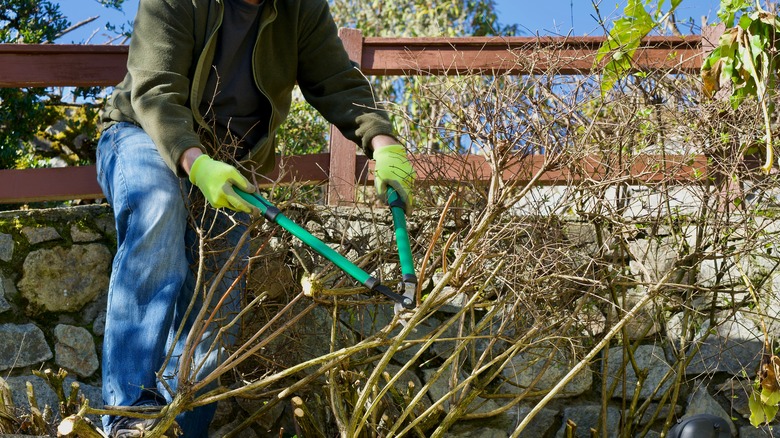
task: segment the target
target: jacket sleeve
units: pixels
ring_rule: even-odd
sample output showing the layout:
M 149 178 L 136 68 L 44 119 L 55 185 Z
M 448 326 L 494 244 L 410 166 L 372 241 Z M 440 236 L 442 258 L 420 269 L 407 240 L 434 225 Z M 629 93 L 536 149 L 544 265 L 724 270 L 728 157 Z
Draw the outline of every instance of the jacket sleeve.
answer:
M 370 139 L 381 134 L 395 136 L 391 123 L 386 113 L 378 107 L 369 82 L 355 64 L 351 62 L 338 35 L 337 27 L 330 13 L 327 1 L 322 0 L 310 1 L 302 9 L 299 26 L 298 83 L 306 100 L 343 133 L 345 137 L 361 146 L 367 155 L 371 156 Z
M 195 131 L 192 112 L 188 105 L 190 89 L 189 69 L 192 61 L 194 41 L 193 30 L 193 11 L 191 2 L 178 0 L 141 0 L 134 24 L 128 59 L 128 71 L 132 78 L 131 103 L 137 122 L 153 140 L 166 163 L 177 175 L 184 176 L 177 163 L 185 150 L 192 147 L 203 148 Z

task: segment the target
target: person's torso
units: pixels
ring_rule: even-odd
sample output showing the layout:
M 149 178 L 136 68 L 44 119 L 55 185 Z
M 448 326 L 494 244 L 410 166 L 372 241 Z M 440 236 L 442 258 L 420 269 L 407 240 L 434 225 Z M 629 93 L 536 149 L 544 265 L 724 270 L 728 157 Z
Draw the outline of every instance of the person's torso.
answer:
M 243 0 L 226 0 L 222 22 L 218 32 L 214 54 L 199 107 L 205 123 L 211 128 L 215 135 L 218 148 L 224 148 L 233 156 L 242 157 L 267 134 L 272 113 L 271 105 L 267 97 L 259 90 L 255 81 L 254 56 L 262 9 L 265 3 L 258 5 L 248 3 Z

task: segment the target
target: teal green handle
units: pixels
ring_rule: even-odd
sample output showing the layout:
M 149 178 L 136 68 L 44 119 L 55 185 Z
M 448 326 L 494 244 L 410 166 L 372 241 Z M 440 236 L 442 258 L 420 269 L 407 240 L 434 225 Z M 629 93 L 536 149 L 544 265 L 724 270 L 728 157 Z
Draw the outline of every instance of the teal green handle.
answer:
M 388 187 L 388 203 L 390 207 L 393 220 L 397 248 L 398 250 L 402 273 L 406 283 L 408 279 L 414 278 L 416 284 L 416 279 L 412 254 L 405 214 L 405 206 L 403 201 L 397 191 L 392 187 Z
M 371 290 L 382 294 L 401 304 L 404 308 L 411 309 L 415 307 L 412 299 L 396 293 L 346 258 L 280 212 L 280 210 L 258 193 L 249 194 L 235 187 L 235 192 L 246 201 L 258 208 L 265 218 L 277 224 L 289 232 L 315 251 L 330 261 L 347 274 Z

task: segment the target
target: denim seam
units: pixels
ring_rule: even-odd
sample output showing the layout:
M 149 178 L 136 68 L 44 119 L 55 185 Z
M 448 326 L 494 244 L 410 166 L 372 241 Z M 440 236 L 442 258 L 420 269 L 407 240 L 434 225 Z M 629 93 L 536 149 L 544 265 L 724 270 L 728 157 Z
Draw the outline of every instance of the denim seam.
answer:
M 112 136 L 111 147 L 114 157 L 114 170 L 116 177 L 125 189 L 123 193 L 128 193 L 125 175 L 121 162 L 118 158 L 119 154 L 118 142 L 116 137 L 119 132 L 117 124 L 111 127 L 116 129 Z M 112 267 L 120 265 L 125 255 L 126 243 L 130 237 L 125 234 L 123 242 L 117 246 L 117 250 Z M 123 202 L 128 211 L 127 226 L 128 231 L 131 227 L 129 225 L 132 220 L 133 214 L 133 208 L 128 199 L 124 199 Z M 109 286 L 109 291 L 114 291 L 117 275 L 111 275 Z M 109 388 L 110 394 L 115 397 L 114 387 L 118 383 L 114 381 Z M 112 302 L 110 298 L 107 304 L 107 314 L 111 314 Z M 110 356 L 106 358 L 107 362 L 106 367 L 111 370 L 111 361 Z M 109 373 L 109 379 L 115 380 L 113 373 Z M 115 226 L 119 225 L 115 217 Z

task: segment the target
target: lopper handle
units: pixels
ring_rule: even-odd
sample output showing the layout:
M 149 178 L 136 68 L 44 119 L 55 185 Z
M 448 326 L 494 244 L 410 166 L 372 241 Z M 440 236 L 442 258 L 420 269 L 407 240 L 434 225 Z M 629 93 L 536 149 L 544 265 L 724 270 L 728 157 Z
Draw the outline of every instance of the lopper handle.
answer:
M 405 204 L 396 190 L 392 187 L 388 187 L 387 191 L 388 197 L 388 204 L 390 207 L 392 215 L 397 247 L 403 276 L 404 283 L 417 283 L 412 254 L 405 213 Z
M 234 186 L 235 192 L 246 201 L 258 208 L 266 219 L 277 224 L 289 232 L 315 251 L 333 263 L 343 271 L 372 291 L 378 292 L 394 300 L 406 308 L 413 308 L 413 303 L 410 299 L 392 291 L 386 286 L 381 284 L 378 280 L 357 266 L 313 235 L 280 212 L 278 208 L 258 193 L 249 194 Z

